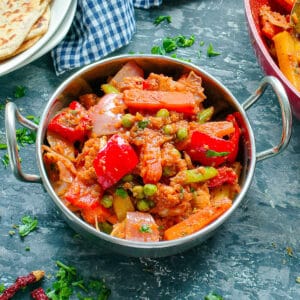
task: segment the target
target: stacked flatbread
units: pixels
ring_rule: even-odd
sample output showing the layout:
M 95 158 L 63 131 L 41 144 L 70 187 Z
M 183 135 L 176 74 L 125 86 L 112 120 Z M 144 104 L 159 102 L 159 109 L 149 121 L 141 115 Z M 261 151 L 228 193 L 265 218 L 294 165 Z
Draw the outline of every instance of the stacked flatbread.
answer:
M 0 61 L 10 58 L 24 51 L 33 45 L 47 32 L 50 19 L 50 4 L 51 0 L 0 0 Z

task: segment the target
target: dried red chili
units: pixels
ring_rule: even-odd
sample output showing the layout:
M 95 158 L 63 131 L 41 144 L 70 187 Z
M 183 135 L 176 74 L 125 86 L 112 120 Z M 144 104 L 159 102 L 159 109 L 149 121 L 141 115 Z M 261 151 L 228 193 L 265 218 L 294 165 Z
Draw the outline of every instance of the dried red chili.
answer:
M 32 271 L 32 272 L 25 276 L 21 276 L 16 279 L 15 283 L 8 287 L 0 296 L 0 300 L 8 300 L 12 298 L 15 294 L 16 292 L 32 283 L 36 282 L 43 278 L 45 273 L 44 271 L 40 270 L 35 270 L 37 271 Z
M 36 289 L 31 292 L 31 297 L 36 300 L 47 300 L 49 299 L 47 295 L 45 293 L 43 289 L 43 288 L 40 287 Z

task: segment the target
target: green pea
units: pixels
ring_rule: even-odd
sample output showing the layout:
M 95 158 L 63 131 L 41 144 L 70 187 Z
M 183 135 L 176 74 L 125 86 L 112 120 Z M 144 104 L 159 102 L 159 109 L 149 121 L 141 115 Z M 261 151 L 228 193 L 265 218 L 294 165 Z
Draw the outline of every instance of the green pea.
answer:
M 134 186 L 132 189 L 133 196 L 138 199 L 143 199 L 144 197 L 144 191 L 143 186 L 137 185 L 138 186 Z
M 143 188 L 143 191 L 146 197 L 149 196 L 153 196 L 157 191 L 157 186 L 153 184 L 145 184 Z
M 165 118 L 169 117 L 169 112 L 168 110 L 163 108 L 164 109 L 160 109 L 156 114 L 157 117 Z
M 179 128 L 177 131 L 176 135 L 179 141 L 183 141 L 184 140 L 188 137 L 188 132 L 187 128 Z
M 173 133 L 173 129 L 171 125 L 169 123 L 167 126 L 166 124 L 163 128 L 163 132 L 167 135 L 171 135 Z
M 123 127 L 128 128 L 132 127 L 132 126 L 134 122 L 134 116 L 130 114 L 126 114 L 124 115 L 123 115 L 121 119 L 121 123 Z
M 148 201 L 144 199 L 140 199 L 142 200 L 137 201 L 137 209 L 140 211 L 149 211 L 150 209 L 150 207 Z
M 112 205 L 113 201 L 113 197 L 110 195 L 104 195 L 101 200 L 101 204 L 106 208 L 110 208 Z

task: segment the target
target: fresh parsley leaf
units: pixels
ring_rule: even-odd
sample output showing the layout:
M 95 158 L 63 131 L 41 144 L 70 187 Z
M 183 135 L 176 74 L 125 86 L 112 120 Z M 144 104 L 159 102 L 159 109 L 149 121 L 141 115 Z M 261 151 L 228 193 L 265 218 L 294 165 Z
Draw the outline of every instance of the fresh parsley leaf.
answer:
M 20 86 L 16 86 L 14 93 L 14 97 L 16 98 L 20 98 L 25 96 L 26 90 L 27 89 L 23 86 L 19 85 Z
M 214 292 L 210 292 L 209 294 L 204 297 L 204 300 L 223 300 L 223 297 L 219 295 Z
M 151 52 L 152 54 L 165 55 L 166 53 L 166 51 L 160 46 L 154 46 L 153 48 L 152 46 Z
M 27 119 L 32 121 L 36 124 L 38 125 L 40 122 L 40 117 L 38 117 L 31 115 L 26 116 Z
M 144 129 L 148 126 L 149 122 L 149 120 L 141 120 L 143 121 L 139 121 L 137 125 L 140 129 Z
M 195 39 L 194 35 L 191 35 L 190 38 L 186 38 L 185 36 L 181 35 L 180 35 L 175 38 L 177 46 L 180 47 L 190 47 L 194 44 L 195 40 Z
M 6 288 L 5 287 L 3 283 L 1 283 L 0 286 L 0 293 L 4 292 Z
M 177 47 L 176 39 L 172 38 L 171 38 L 167 37 L 169 38 L 164 38 L 162 44 L 163 48 L 167 54 L 168 53 L 174 51 L 178 48 Z
M 7 166 L 8 168 L 9 162 L 9 157 L 7 153 L 3 155 L 1 159 L 2 163 L 6 169 Z
M 25 251 L 30 251 L 30 247 L 28 245 L 26 248 L 25 246 Z
M 5 105 L 4 104 L 0 104 L 0 110 L 4 110 L 5 109 Z
M 115 193 L 117 193 L 115 194 L 122 198 L 126 198 L 128 195 L 126 191 L 127 190 L 125 190 L 122 188 L 117 188 Z
M 36 132 L 33 131 L 27 128 L 18 128 L 20 129 L 16 129 L 16 134 L 17 142 L 22 146 L 24 146 L 26 144 L 34 144 L 36 140 Z
M 157 17 L 156 17 L 153 23 L 156 25 L 158 25 L 164 21 L 168 21 L 166 22 L 171 23 L 172 21 L 171 16 L 162 15 Z
M 0 150 L 7 149 L 7 144 L 3 143 L 0 143 Z
M 208 57 L 212 57 L 220 55 L 221 53 L 215 51 L 212 44 L 210 43 L 207 49 L 207 55 Z
M 226 156 L 230 153 L 228 152 L 219 152 L 209 149 L 205 152 L 206 157 L 221 157 Z
M 174 54 L 170 55 L 170 57 L 175 58 L 182 61 L 191 62 L 191 59 L 181 58 L 183 57 L 178 57 L 176 53 L 172 53 Z
M 149 225 L 147 224 L 142 224 L 140 228 L 139 229 L 140 232 L 145 233 L 151 233 L 152 231 Z
M 205 42 L 204 41 L 200 41 L 199 44 L 201 47 L 204 46 Z
M 22 225 L 19 226 L 19 234 L 21 237 L 25 237 L 26 236 L 31 232 L 36 229 L 38 224 L 38 220 L 37 219 L 33 219 L 29 216 L 25 216 L 20 220 L 22 221 Z

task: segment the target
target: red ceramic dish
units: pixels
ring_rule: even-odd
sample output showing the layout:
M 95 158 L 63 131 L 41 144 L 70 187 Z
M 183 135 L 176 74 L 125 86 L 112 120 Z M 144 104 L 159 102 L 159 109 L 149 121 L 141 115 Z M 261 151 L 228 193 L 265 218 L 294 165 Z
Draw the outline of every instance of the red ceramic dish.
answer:
M 275 5 L 274 1 L 270 0 L 244 0 L 244 4 L 247 23 L 252 46 L 260 64 L 264 72 L 268 75 L 272 75 L 277 77 L 283 84 L 286 90 L 292 109 L 293 113 L 296 118 L 300 120 L 300 93 L 287 79 L 281 71 L 271 56 L 267 48 L 264 40 L 261 33 L 259 22 L 259 10 L 262 5 L 267 4 L 276 10 L 280 12 L 280 10 Z

